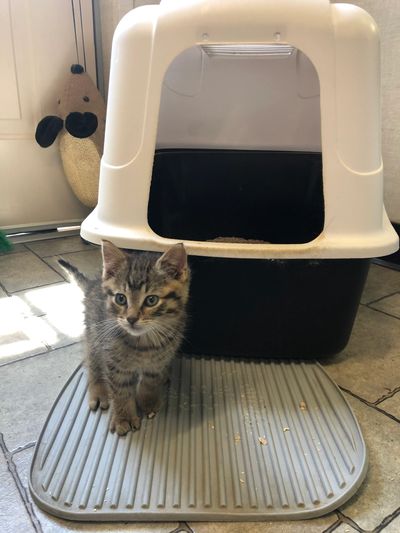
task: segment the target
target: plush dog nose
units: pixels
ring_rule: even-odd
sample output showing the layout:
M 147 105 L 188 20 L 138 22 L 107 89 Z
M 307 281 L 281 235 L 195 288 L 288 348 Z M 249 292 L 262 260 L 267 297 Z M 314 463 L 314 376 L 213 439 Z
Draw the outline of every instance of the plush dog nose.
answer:
M 79 64 L 73 64 L 71 67 L 71 72 L 74 74 L 80 74 L 84 72 L 84 68 Z
M 68 114 L 65 120 L 65 127 L 68 132 L 73 136 L 79 138 L 85 138 L 91 136 L 96 130 L 98 125 L 98 121 L 96 115 L 90 112 L 81 113 L 79 112 L 72 112 Z
M 130 315 L 132 316 L 128 316 L 127 319 L 130 324 L 133 325 L 138 321 L 138 317 L 134 315 Z

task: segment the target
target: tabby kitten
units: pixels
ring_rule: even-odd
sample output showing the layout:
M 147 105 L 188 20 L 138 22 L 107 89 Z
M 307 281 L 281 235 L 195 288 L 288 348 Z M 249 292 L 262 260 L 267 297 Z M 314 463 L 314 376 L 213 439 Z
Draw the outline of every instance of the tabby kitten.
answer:
M 110 430 L 122 436 L 132 429 L 140 429 L 140 418 L 138 413 L 152 417 L 160 407 L 163 387 L 168 379 L 169 366 L 181 343 L 186 319 L 185 307 L 188 299 L 190 274 L 184 244 L 176 244 L 162 255 L 150 252 L 124 252 L 105 239 L 102 243 L 103 268 L 102 279 L 89 280 L 75 267 L 63 259 L 58 261 L 75 279 L 84 292 L 85 315 L 85 330 L 89 389 L 89 406 L 92 410 L 108 408 L 111 399 L 112 407 Z

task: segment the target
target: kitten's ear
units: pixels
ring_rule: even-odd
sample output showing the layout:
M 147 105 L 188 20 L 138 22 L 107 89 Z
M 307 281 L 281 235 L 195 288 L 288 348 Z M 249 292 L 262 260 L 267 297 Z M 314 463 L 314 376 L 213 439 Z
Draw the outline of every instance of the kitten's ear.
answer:
M 127 259 L 126 254 L 112 243 L 106 240 L 102 240 L 103 271 L 103 279 L 105 280 L 111 277 L 114 277 L 117 271 L 126 263 Z
M 180 279 L 182 281 L 186 281 L 188 273 L 187 256 L 186 251 L 182 243 L 178 243 L 165 252 L 156 262 L 156 268 L 166 273 L 170 276 L 176 279 Z

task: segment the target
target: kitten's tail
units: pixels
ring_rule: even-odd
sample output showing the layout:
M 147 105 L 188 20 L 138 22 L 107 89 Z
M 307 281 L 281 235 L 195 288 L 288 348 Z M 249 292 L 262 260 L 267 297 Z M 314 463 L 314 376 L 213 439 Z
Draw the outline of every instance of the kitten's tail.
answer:
M 71 278 L 75 280 L 80 288 L 85 291 L 85 290 L 88 286 L 89 282 L 88 278 L 85 277 L 84 274 L 79 271 L 76 267 L 65 260 L 63 259 L 59 259 L 58 262 L 63 268 L 66 272 L 67 271 Z

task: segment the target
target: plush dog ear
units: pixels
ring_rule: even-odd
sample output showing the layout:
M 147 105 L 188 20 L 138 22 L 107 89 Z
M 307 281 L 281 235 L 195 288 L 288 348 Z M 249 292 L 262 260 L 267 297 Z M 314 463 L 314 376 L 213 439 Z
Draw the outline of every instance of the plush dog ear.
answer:
M 53 144 L 59 132 L 63 127 L 63 120 L 56 116 L 47 116 L 41 120 L 36 128 L 35 137 L 36 140 L 39 145 L 44 148 L 48 147 Z
M 65 124 L 66 130 L 73 136 L 79 138 L 86 138 L 93 134 L 97 130 L 98 123 L 96 115 L 90 112 L 81 113 L 77 112 L 72 112 L 66 117 Z

